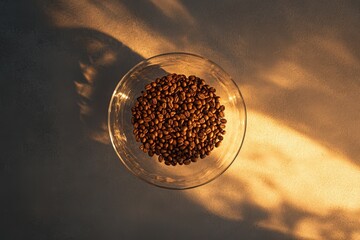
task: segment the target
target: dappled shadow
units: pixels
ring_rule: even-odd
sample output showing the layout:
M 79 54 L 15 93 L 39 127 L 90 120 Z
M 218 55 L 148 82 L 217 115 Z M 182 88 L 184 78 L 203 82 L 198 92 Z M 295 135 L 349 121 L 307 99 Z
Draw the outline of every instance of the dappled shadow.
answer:
M 111 97 L 116 85 L 125 74 L 128 71 L 135 65 L 144 59 L 110 36 L 90 29 L 76 28 L 74 29 L 58 29 L 65 39 L 70 51 L 74 53 L 78 58 L 78 64 L 82 77 L 73 80 L 78 97 L 78 101 L 80 118 L 83 123 L 88 136 L 92 139 L 104 143 L 110 143 L 107 127 L 107 112 Z
M 276 231 L 256 226 L 250 221 L 239 222 L 211 214 L 188 198 L 183 192 L 158 189 L 137 180 L 120 164 L 110 144 L 105 144 L 103 122 L 106 115 L 108 101 L 117 82 L 130 66 L 143 59 L 118 40 L 103 32 L 81 26 L 67 27 L 54 26 L 52 21 L 42 15 L 37 5 L 30 1 L 20 10 L 28 15 L 28 19 L 16 18 L 16 22 L 24 28 L 14 32 L 12 28 L 7 32 L 7 42 L 14 42 L 15 47 L 5 53 L 8 61 L 6 75 L 8 81 L 4 84 L 9 92 L 1 97 L 9 104 L 3 110 L 8 129 L 3 136 L 12 136 L 5 144 L 6 149 L 1 167 L 1 188 L 4 193 L 0 200 L 5 209 L 1 211 L 1 237 L 15 239 L 141 239 L 147 238 L 168 239 L 190 239 L 195 238 L 218 239 L 222 238 L 273 239 L 293 239 L 293 237 Z M 57 9 L 67 10 L 66 4 L 61 2 L 47 3 L 45 7 L 53 6 Z M 253 209 L 248 213 L 257 219 L 263 214 Z M 11 14 L 20 11 L 16 6 Z M 146 39 L 137 40 L 147 45 Z M 36 21 L 28 23 L 29 19 Z
M 250 142 L 251 136 L 260 133 L 250 130 L 242 152 L 237 160 L 250 163 L 254 161 L 253 174 L 248 176 L 250 182 L 248 188 L 257 198 L 251 198 L 244 202 L 236 202 L 241 183 L 247 181 L 224 180 L 220 186 L 234 186 L 233 193 L 228 198 L 222 194 L 216 197 L 216 190 L 224 187 L 213 187 L 207 191 L 214 193 L 198 202 L 201 206 L 218 208 L 217 214 L 221 216 L 234 216 L 234 212 L 241 211 L 246 206 L 251 206 L 250 214 L 244 215 L 242 219 L 250 219 L 254 222 L 265 222 L 264 226 L 305 237 L 336 239 L 344 237 L 355 238 L 359 228 L 349 223 L 350 228 L 340 224 L 336 220 L 342 213 L 349 222 L 356 221 L 354 217 L 358 208 L 359 189 L 354 185 L 359 177 L 358 160 L 360 146 L 357 137 L 359 133 L 359 70 L 359 34 L 353 30 L 359 27 L 359 15 L 353 2 L 335 3 L 308 2 L 305 4 L 298 2 L 289 3 L 281 1 L 259 3 L 246 1 L 226 1 L 221 3 L 207 3 L 205 12 L 203 2 L 178 1 L 193 19 L 192 23 L 180 20 L 180 15 L 175 21 L 168 17 L 165 7 L 158 9 L 156 4 L 143 3 L 139 12 L 137 4 L 126 2 L 118 5 L 116 1 L 106 1 L 105 5 L 118 7 L 119 12 L 126 12 L 128 19 L 135 19 L 142 30 L 140 36 L 155 36 L 163 42 L 169 43 L 161 50 L 166 51 L 176 51 L 183 50 L 197 53 L 218 62 L 232 75 L 242 88 L 245 100 L 250 109 L 249 120 L 249 128 L 260 129 L 251 124 L 251 115 L 258 112 L 265 116 L 260 116 L 262 128 L 269 128 L 267 121 L 274 120 L 282 127 L 271 129 L 265 133 L 268 138 L 257 138 Z M 129 43 L 130 47 L 147 57 L 147 53 L 158 54 L 159 49 Z M 263 163 L 274 164 L 271 172 L 261 172 Z M 245 167 L 241 165 L 231 167 L 227 174 L 241 171 Z M 267 198 L 273 199 L 264 213 L 262 202 Z M 272 186 L 272 190 L 262 192 L 262 184 Z M 279 131 L 288 131 L 287 128 L 295 129 L 279 138 Z M 113 18 L 115 23 L 124 18 L 119 14 Z M 330 234 L 328 228 L 318 222 L 326 223 L 334 230 Z M 343 209 L 334 216 L 333 211 L 338 208 Z M 108 26 L 101 26 L 99 28 L 109 32 Z M 257 160 L 252 157 L 259 154 L 265 152 Z M 219 199 L 215 202 L 207 202 L 209 198 Z M 199 194 L 206 192 L 205 187 L 199 190 Z M 243 155 L 250 152 L 250 156 L 244 159 Z M 114 31 L 114 37 L 123 38 Z M 278 208 L 270 208 L 271 204 L 275 204 Z M 259 179 L 263 179 L 263 184 L 258 183 Z M 107 13 L 100 10 L 99 15 Z M 310 229 L 311 222 L 316 222 Z
M 43 55 L 44 60 L 59 57 L 52 63 L 48 74 L 57 88 L 52 92 L 56 97 L 58 114 L 49 115 L 57 119 L 54 124 L 60 133 L 57 144 L 58 162 L 67 178 L 58 177 L 53 185 L 61 189 L 54 190 L 54 196 L 66 195 L 68 199 L 52 199 L 46 209 L 57 205 L 64 219 L 70 219 L 74 226 L 79 221 L 85 224 L 81 229 L 93 229 L 98 217 L 102 219 L 94 235 L 101 237 L 103 232 L 108 232 L 108 237 L 119 234 L 117 222 L 127 222 L 128 230 L 122 237 L 139 236 L 137 226 L 155 226 L 149 223 L 155 217 L 160 225 L 155 225 L 160 237 L 171 237 L 170 232 L 176 232 L 179 237 L 190 237 L 175 226 L 161 233 L 163 224 L 168 226 L 168 218 L 163 218 L 164 212 L 177 216 L 177 223 L 186 221 L 184 228 L 193 229 L 196 237 L 209 236 L 219 239 L 221 233 L 228 233 L 230 238 L 245 237 L 249 239 L 285 239 L 292 235 L 314 239 L 355 239 L 359 238 L 359 170 L 360 144 L 358 140 L 360 112 L 359 59 L 359 4 L 354 1 L 333 2 L 237 1 L 205 2 L 201 1 L 173 1 L 174 5 L 162 5 L 161 1 L 143 2 L 123 1 L 75 1 L 59 0 L 41 6 L 61 40 L 67 46 L 77 46 L 66 53 L 63 47 L 50 48 L 52 54 Z M 249 110 L 249 130 L 241 153 L 234 165 L 219 179 L 200 188 L 178 193 L 171 193 L 138 184 L 122 169 L 110 163 L 116 155 L 109 156 L 106 162 L 97 161 L 111 151 L 110 147 L 82 141 L 78 136 L 78 128 L 84 126 L 93 138 L 106 142 L 102 123 L 106 114 L 105 102 L 121 75 L 137 60 L 168 51 L 187 51 L 199 54 L 215 61 L 225 68 L 240 86 Z M 73 212 L 67 208 L 68 204 L 73 207 L 85 199 L 89 199 L 82 207 Z M 46 213 L 38 205 L 33 214 L 56 215 L 57 211 Z M 38 198 L 27 196 L 32 205 L 41 202 Z M 80 114 L 83 122 L 76 123 L 79 112 L 76 102 L 80 103 Z M 202 208 L 212 213 L 210 223 L 203 219 L 210 216 Z M 143 232 L 154 235 L 154 231 L 148 227 Z M 61 221 L 54 229 L 59 230 L 65 223 Z M 220 225 L 223 231 L 213 230 L 214 225 Z M 53 165 L 49 173 L 59 173 Z M 129 55 L 131 62 L 122 58 Z M 55 36 L 49 43 L 57 42 Z M 118 185 L 124 183 L 119 192 Z M 280 236 L 277 230 L 286 234 Z M 101 209 L 91 209 L 100 205 Z M 201 236 L 200 231 L 208 232 Z M 63 180 L 68 187 L 62 186 Z M 75 81 L 77 93 L 73 87 Z M 198 221 L 197 228 L 192 227 Z M 48 64 L 42 59 L 41 64 Z
M 297 2 L 289 3 L 281 1 L 260 3 L 245 1 L 225 1 L 221 4 L 217 3 L 207 3 L 205 12 L 203 2 L 172 1 L 174 6 L 170 4 L 159 7 L 159 1 L 147 2 L 120 2 L 112 0 L 102 1 L 92 0 L 69 4 L 65 1 L 61 1 L 68 9 L 49 8 L 55 25 L 64 26 L 88 26 L 102 31 L 125 43 L 128 47 L 146 58 L 161 53 L 171 51 L 188 51 L 202 55 L 219 63 L 241 84 L 247 104 L 251 107 L 281 121 L 285 124 L 311 137 L 328 147 L 348 156 L 349 160 L 359 165 L 358 160 L 360 146 L 356 138 L 360 131 L 357 123 L 359 118 L 359 80 L 359 34 L 356 30 L 359 20 L 358 6 L 354 2 L 334 3 L 308 2 L 304 4 Z M 97 16 L 96 21 L 88 21 L 89 15 Z M 79 12 L 68 17 L 70 10 Z M 146 44 L 142 44 L 141 38 L 146 38 Z M 169 14 L 181 8 L 174 15 Z M 192 21 L 185 20 L 192 15 Z
M 184 1 L 191 14 L 197 17 L 199 28 L 210 34 L 210 38 L 206 34 L 203 39 L 209 48 L 215 48 L 226 58 L 222 62 L 231 61 L 226 67 L 234 78 L 243 85 L 245 99 L 249 107 L 262 112 L 307 135 L 329 148 L 347 155 L 349 160 L 359 165 L 360 143 L 356 139 L 360 132 L 359 124 L 360 112 L 359 78 L 360 74 L 359 42 L 360 36 L 359 32 L 354 29 L 359 29 L 359 4 L 349 1 L 341 3 L 307 2 L 308 3 L 276 1 L 259 3 L 247 1 L 226 1 L 220 4 L 207 5 L 207 11 L 201 11 L 202 6 L 201 2 Z M 217 18 L 215 16 L 221 12 L 226 13 Z M 239 11 L 228 11 L 235 8 Z M 215 38 L 217 42 L 210 40 Z

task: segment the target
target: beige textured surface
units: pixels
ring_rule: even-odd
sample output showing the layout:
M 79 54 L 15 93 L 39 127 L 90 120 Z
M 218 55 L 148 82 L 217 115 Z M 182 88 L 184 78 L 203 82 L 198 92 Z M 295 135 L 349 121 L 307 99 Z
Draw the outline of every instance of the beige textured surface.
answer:
M 136 12 L 136 7 L 132 13 L 125 4 L 112 1 L 99 1 L 96 5 L 83 1 L 63 1 L 64 10 L 51 9 L 51 16 L 55 25 L 61 27 L 87 27 L 109 34 L 145 58 L 161 53 L 175 51 L 193 52 L 214 60 L 224 67 L 234 78 L 243 92 L 248 108 L 248 130 L 244 146 L 236 162 L 223 177 L 204 187 L 184 192 L 191 199 L 211 212 L 225 218 L 238 219 L 246 218 L 246 205 L 252 205 L 268 213 L 268 217 L 254 221 L 262 226 L 273 228 L 302 237 L 321 238 L 329 234 L 335 239 L 358 239 L 360 235 L 360 92 L 360 22 L 359 5 L 343 2 L 260 2 L 254 3 L 237 1 L 213 4 L 198 0 L 196 4 L 174 1 L 152 1 L 153 5 L 137 6 L 157 10 L 157 16 L 150 14 L 146 18 Z
M 242 91 L 248 110 L 248 129 L 243 147 L 236 161 L 222 177 L 200 188 L 175 193 L 168 199 L 177 200 L 173 196 L 183 197 L 203 211 L 227 221 L 238 223 L 246 222 L 257 228 L 280 232 L 301 239 L 360 239 L 360 30 L 360 1 L 186 1 L 174 0 L 130 1 L 100 0 L 84 1 L 59 0 L 52 4 L 47 1 L 38 1 L 41 11 L 45 13 L 50 22 L 50 26 L 63 29 L 89 29 L 113 37 L 143 58 L 166 52 L 181 51 L 196 53 L 214 61 L 224 68 L 234 79 Z M 110 49 L 97 63 L 80 61 L 80 66 L 87 82 L 75 82 L 77 94 L 91 99 L 96 83 L 101 77 L 96 76 L 99 66 L 110 66 L 122 56 Z M 137 197 L 148 199 L 146 203 L 156 204 L 164 194 L 162 190 L 149 188 L 146 193 Z M 90 129 L 93 140 L 108 144 L 106 125 L 100 125 L 97 129 Z M 129 205 L 135 209 L 124 212 L 124 217 L 133 218 L 134 212 L 144 211 L 136 214 L 146 217 L 152 208 Z M 95 110 L 88 106 L 80 104 L 80 115 L 86 116 Z M 89 44 L 86 48 L 90 56 L 99 46 Z M 138 181 L 135 177 L 129 176 L 128 184 L 138 186 L 131 181 Z M 231 230 L 227 238 L 236 237 L 236 230 Z M 226 223 L 221 229 L 226 237 Z
M 358 239 L 360 235 L 360 93 L 360 23 L 359 4 L 348 2 L 260 2 L 254 3 L 237 1 L 213 4 L 199 1 L 195 4 L 176 1 L 151 1 L 155 5 L 141 7 L 155 8 L 161 16 L 148 14 L 148 19 L 128 10 L 126 4 L 110 1 L 103 1 L 96 6 L 83 1 L 64 1 L 65 10 L 51 12 L 54 24 L 60 27 L 89 27 L 111 35 L 145 58 L 164 52 L 179 51 L 193 52 L 214 60 L 224 67 L 235 79 L 243 92 L 248 108 L 248 130 L 244 146 L 236 162 L 223 177 L 208 185 L 198 189 L 187 191 L 183 193 L 206 209 L 225 218 L 242 219 L 247 217 L 244 212 L 247 204 L 253 205 L 268 213 L 268 217 L 257 221 L 260 225 L 304 237 L 317 238 L 329 234 L 335 239 Z

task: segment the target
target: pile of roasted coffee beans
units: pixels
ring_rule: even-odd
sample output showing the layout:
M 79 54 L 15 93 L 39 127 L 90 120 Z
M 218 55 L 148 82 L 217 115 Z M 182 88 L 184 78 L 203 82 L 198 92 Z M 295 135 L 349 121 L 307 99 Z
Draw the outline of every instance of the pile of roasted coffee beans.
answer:
M 204 80 L 192 75 L 188 77 L 184 75 L 172 74 L 157 79 L 146 86 L 141 96 L 137 98 L 136 104 L 132 108 L 132 123 L 134 127 L 133 132 L 137 141 L 142 143 L 140 149 L 152 157 L 154 154 L 158 156 L 158 160 L 168 165 L 187 165 L 192 162 L 196 162 L 199 158 L 205 158 L 215 147 L 219 147 L 225 133 L 225 127 L 226 121 L 224 113 L 225 107 L 220 104 L 220 97 L 216 95 L 216 89 L 206 84 Z

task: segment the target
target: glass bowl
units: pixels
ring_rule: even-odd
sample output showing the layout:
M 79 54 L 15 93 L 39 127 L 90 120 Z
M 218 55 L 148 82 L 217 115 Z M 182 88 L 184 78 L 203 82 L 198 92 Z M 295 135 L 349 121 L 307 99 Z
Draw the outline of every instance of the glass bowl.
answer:
M 246 107 L 240 91 L 237 85 L 223 69 L 213 62 L 197 55 L 186 53 L 168 53 L 152 57 L 139 63 L 134 67 L 120 80 L 115 89 L 111 99 L 108 111 L 108 125 L 110 137 L 114 148 L 121 161 L 133 174 L 151 184 L 161 187 L 171 189 L 185 189 L 197 187 L 207 183 L 224 173 L 236 158 L 241 148 L 244 139 L 246 127 Z M 131 120 L 132 115 L 131 110 L 139 96 L 144 89 L 145 85 L 170 73 L 183 74 L 187 76 L 194 75 L 205 80 L 205 82 L 216 89 L 216 93 L 220 98 L 221 104 L 225 106 L 226 131 L 223 142 L 220 147 L 216 148 L 206 157 L 188 165 L 184 165 L 168 166 L 157 160 L 157 156 L 150 157 L 145 153 L 139 149 L 140 143 L 136 141 L 133 132 L 133 127 Z

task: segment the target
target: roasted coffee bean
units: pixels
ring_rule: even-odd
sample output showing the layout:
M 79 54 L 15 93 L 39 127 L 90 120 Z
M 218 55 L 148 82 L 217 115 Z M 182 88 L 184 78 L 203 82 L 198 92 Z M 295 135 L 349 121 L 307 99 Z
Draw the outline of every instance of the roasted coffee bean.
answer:
M 190 159 L 186 159 L 183 163 L 186 165 L 188 165 L 192 162 L 191 161 Z
M 205 95 L 201 93 L 198 95 L 199 100 L 200 99 L 201 100 L 205 99 Z
M 215 147 L 219 147 L 225 133 L 224 127 L 227 122 L 224 117 L 225 106 L 220 104 L 220 97 L 215 94 L 216 89 L 206 84 L 204 80 L 192 75 L 187 78 L 185 75 L 169 74 L 146 85 L 131 110 L 132 114 L 131 121 L 134 127 L 133 131 L 136 141 L 141 142 L 140 149 L 150 156 L 157 155 L 159 162 L 163 162 L 167 165 L 188 165 L 192 162 L 197 162 L 199 158 L 205 158 Z
M 220 119 L 221 123 L 225 124 L 226 122 L 227 124 L 227 120 L 225 119 L 221 119 L 221 121 Z
M 152 88 L 151 84 L 147 84 L 145 87 L 146 90 L 150 90 Z

